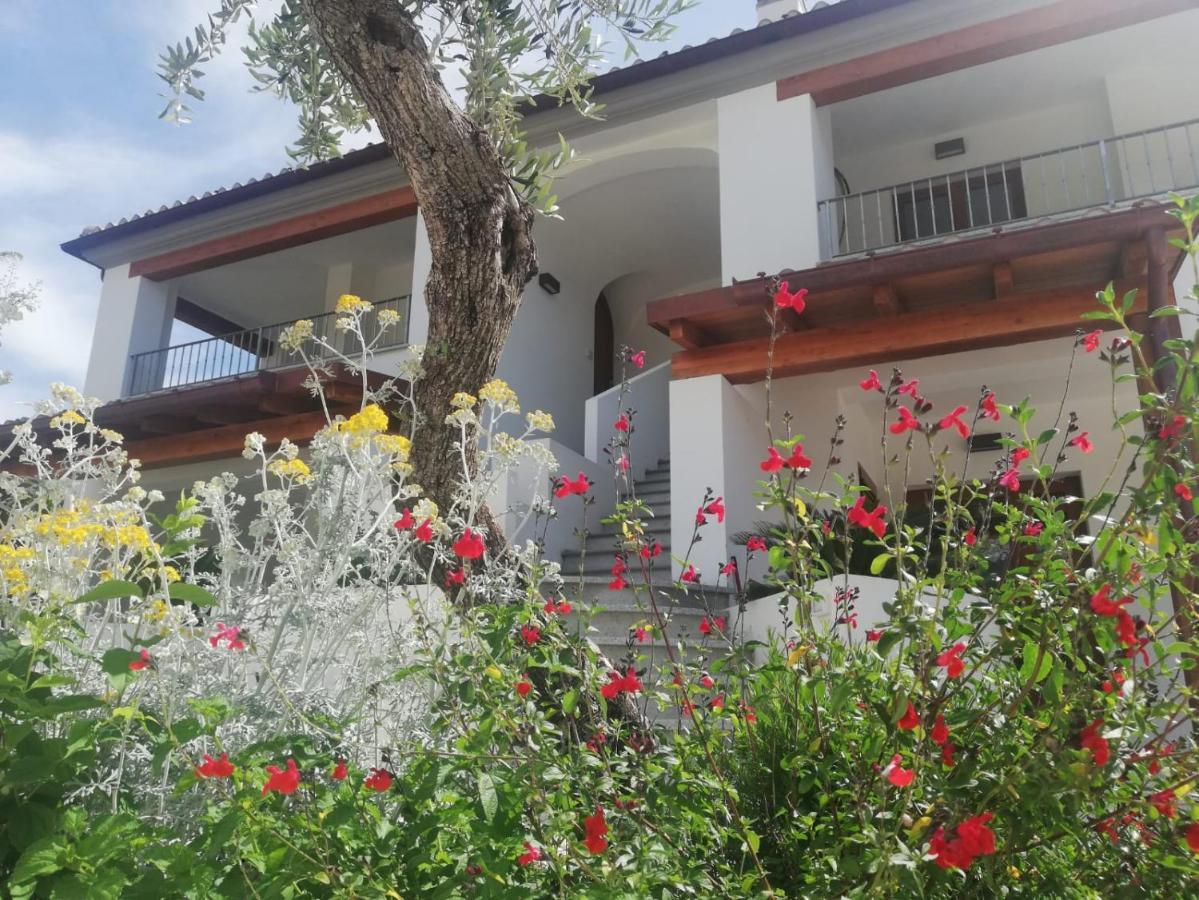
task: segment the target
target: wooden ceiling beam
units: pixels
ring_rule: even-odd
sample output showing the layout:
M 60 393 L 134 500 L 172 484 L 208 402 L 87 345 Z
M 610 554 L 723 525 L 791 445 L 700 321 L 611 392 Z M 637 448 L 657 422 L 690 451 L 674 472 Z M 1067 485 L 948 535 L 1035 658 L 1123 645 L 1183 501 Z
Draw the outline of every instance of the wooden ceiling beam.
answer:
M 194 429 L 194 420 L 180 416 L 167 414 L 158 414 L 136 421 L 136 428 L 140 431 L 148 434 L 165 435 L 176 434 Z
M 685 349 L 698 349 L 709 345 L 713 342 L 710 336 L 697 326 L 684 320 L 669 323 L 669 336 L 672 341 Z
M 414 215 L 418 208 L 413 189 L 409 186 L 372 195 L 195 244 L 181 249 L 134 261 L 130 267 L 130 277 L 140 276 L 160 281 L 255 257 Z
M 1147 274 L 1149 261 L 1148 246 L 1144 240 L 1137 240 L 1126 243 L 1121 249 L 1118 277 L 1126 279 L 1140 278 Z
M 1020 343 L 1070 335 L 1084 324 L 1081 315 L 1097 307 L 1092 287 L 1076 287 L 1009 296 L 989 303 L 971 303 L 924 312 L 854 322 L 779 337 L 774 347 L 774 375 L 780 377 L 831 371 L 858 366 L 877 366 L 896 361 Z M 770 340 L 758 339 L 676 353 L 672 363 L 672 377 L 679 379 L 719 373 L 735 383 L 755 382 L 764 378 Z M 1146 303 L 1143 283 L 1118 285 L 1119 292 L 1140 287 L 1135 312 L 1144 308 Z
M 127 444 L 128 456 L 141 460 L 144 469 L 238 456 L 242 451 L 246 434 L 256 432 L 263 435 L 268 445 L 278 444 L 285 437 L 297 443 L 307 442 L 326 422 L 323 411 L 312 411 L 294 415 L 271 418 L 250 422 L 132 441 Z
M 898 315 L 902 310 L 902 303 L 895 286 L 890 283 L 875 285 L 872 290 L 874 305 L 880 316 L 888 317 Z
M 817 105 L 827 105 L 1114 30 L 1199 7 L 1199 0 L 1061 0 L 785 78 L 776 83 L 779 101 L 808 94 Z
M 997 261 L 992 268 L 992 274 L 994 289 L 994 298 L 999 299 L 1014 293 L 1014 281 L 1011 261 Z

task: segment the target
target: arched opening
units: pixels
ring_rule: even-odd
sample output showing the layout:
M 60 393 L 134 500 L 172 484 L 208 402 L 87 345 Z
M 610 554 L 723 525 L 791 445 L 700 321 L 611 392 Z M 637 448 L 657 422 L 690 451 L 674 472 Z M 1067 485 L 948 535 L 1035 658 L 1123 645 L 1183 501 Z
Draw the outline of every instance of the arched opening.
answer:
M 605 293 L 601 292 L 595 303 L 593 365 L 594 373 L 593 396 L 605 392 L 615 384 L 615 332 L 611 310 Z

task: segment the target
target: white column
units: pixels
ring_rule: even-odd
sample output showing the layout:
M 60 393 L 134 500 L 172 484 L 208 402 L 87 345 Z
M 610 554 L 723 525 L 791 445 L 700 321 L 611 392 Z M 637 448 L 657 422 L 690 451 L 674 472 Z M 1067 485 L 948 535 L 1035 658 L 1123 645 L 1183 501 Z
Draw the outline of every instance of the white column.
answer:
M 757 463 L 766 455 L 764 387 L 758 384 L 739 389 L 722 376 L 712 375 L 670 382 L 671 550 L 675 557 L 686 557 L 692 537 L 696 515 L 707 489 L 724 500 L 726 515 L 722 524 L 712 515 L 700 531 L 702 538 L 691 551 L 690 558 L 705 584 L 716 582 L 719 570 L 735 551 L 732 539 L 737 532 L 751 530 L 759 517 L 754 494 L 761 474 Z M 678 576 L 681 568 L 676 562 L 673 575 Z
M 417 216 L 413 263 L 411 298 L 411 307 L 409 317 L 409 342 L 413 344 L 424 344 L 427 338 L 429 317 L 425 297 L 425 287 L 431 268 L 431 250 L 427 233 L 422 214 L 418 211 Z
M 352 262 L 344 262 L 328 266 L 326 272 L 326 284 L 324 310 L 328 312 L 334 311 L 339 298 L 344 294 L 352 293 L 352 282 L 354 268 Z
M 808 95 L 779 102 L 774 82 L 718 99 L 722 272 L 724 284 L 755 277 L 759 272 L 774 274 L 785 268 L 800 269 L 814 265 L 822 258 L 817 216 L 817 202 L 836 195 L 829 108 L 818 108 Z
M 105 401 L 121 398 L 129 389 L 131 354 L 162 349 L 169 345 L 175 305 L 175 291 L 173 282 L 155 282 L 143 277 L 130 277 L 128 263 L 105 270 L 84 391 L 86 395 Z M 139 374 L 139 388 L 145 387 L 143 376 Z

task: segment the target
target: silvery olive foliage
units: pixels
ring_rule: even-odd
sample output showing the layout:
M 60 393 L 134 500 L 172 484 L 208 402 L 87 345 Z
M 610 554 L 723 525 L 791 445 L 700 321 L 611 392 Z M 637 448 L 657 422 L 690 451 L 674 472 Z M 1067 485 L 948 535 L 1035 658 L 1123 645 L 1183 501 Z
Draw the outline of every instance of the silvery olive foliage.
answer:
M 38 294 L 38 285 L 24 283 L 18 278 L 17 268 L 22 258 L 21 254 L 10 251 L 0 251 L 0 329 L 13 322 L 18 321 L 35 308 Z M 0 369 L 0 385 L 7 383 L 11 378 L 11 373 Z

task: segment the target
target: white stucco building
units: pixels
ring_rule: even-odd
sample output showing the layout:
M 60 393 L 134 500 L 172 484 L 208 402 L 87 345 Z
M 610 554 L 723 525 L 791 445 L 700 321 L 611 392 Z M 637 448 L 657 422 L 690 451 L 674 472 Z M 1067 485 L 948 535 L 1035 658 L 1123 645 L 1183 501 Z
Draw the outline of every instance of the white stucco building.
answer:
M 552 143 L 562 131 L 579 153 L 558 184 L 563 217 L 536 225 L 541 267 L 561 284 L 557 294 L 530 282 L 498 374 L 514 386 L 526 409 L 548 409 L 559 423 L 554 443 L 567 475 L 584 468 L 598 481 L 614 415 L 615 352 L 623 345 L 647 350 L 647 366 L 632 383 L 638 426 L 634 463 L 648 479 L 664 544 L 685 548 L 704 488 L 733 499 L 724 524 L 711 523 L 694 561 L 706 580 L 728 556 L 733 535 L 754 523 L 753 492 L 765 446 L 767 277 L 785 271 L 793 288 L 809 288 L 808 307 L 778 343 L 771 409 L 777 426 L 789 410 L 820 468 L 836 415 L 849 419 L 839 471 L 918 491 L 927 472 L 886 471 L 874 432 L 878 399 L 856 387 L 866 370 L 900 366 L 941 410 L 976 401 L 982 383 L 1009 402 L 1028 396 L 1053 419 L 1080 315 L 1107 281 L 1140 289 L 1141 303 L 1160 304 L 1186 292 L 1162 204 L 1167 191 L 1199 188 L 1198 0 L 845 0 L 832 4 L 758 0 L 758 26 L 597 76 L 594 90 L 607 109 L 601 122 L 548 106 L 527 119 L 533 139 Z M 427 318 L 421 292 L 430 254 L 417 208 L 402 172 L 381 145 L 330 162 L 251 181 L 83 233 L 63 248 L 102 270 L 101 300 L 85 391 L 110 403 L 103 413 L 146 464 L 146 483 L 176 491 L 203 474 L 236 465 L 245 431 L 301 440 L 317 426 L 293 365 L 274 346 L 283 324 L 327 313 L 343 291 L 394 304 L 406 317 L 405 342 L 422 343 Z M 1071 385 L 1069 405 L 1091 429 L 1097 453 L 1071 461 L 1067 473 L 1091 491 L 1108 471 L 1110 385 L 1086 376 Z M 377 371 L 390 375 L 404 349 L 400 345 L 377 359 Z M 976 451 L 971 468 L 986 472 L 999 452 Z

